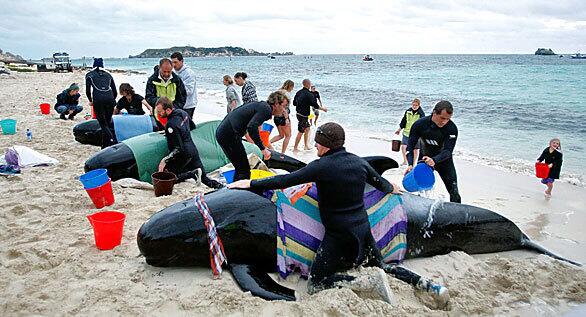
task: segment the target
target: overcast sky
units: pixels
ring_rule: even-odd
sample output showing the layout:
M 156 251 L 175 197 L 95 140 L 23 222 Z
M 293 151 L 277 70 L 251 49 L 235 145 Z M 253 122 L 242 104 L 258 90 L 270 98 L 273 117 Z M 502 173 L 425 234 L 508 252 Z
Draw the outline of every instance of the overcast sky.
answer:
M 316 54 L 353 53 L 357 54 L 446 53 L 533 53 L 537 47 L 551 48 L 558 53 L 586 52 L 586 0 L 545 0 L 486 1 L 444 0 L 355 1 L 277 1 L 263 0 L 229 1 L 224 0 L 204 1 L 148 1 L 128 0 L 122 1 L 90 0 L 46 1 L 34 0 L 22 1 L 0 0 L 0 49 L 21 55 L 26 58 L 49 57 L 53 52 L 67 51 L 74 57 L 86 56 L 123 57 L 140 53 L 145 49 L 189 45 L 199 47 L 238 46 L 264 52 L 291 51 L 297 54 Z

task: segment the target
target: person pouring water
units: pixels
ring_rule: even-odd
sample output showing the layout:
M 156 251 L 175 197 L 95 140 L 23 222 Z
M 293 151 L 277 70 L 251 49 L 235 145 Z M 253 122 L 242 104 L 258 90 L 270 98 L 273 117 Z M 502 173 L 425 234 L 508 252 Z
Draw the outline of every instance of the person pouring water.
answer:
M 451 119 L 453 112 L 453 105 L 448 101 L 442 100 L 435 105 L 431 116 L 427 116 L 419 119 L 412 125 L 407 146 L 407 157 L 409 165 L 405 172 L 405 175 L 412 170 L 418 162 L 414 157 L 413 153 L 419 140 L 422 139 L 419 159 L 437 171 L 441 178 L 450 196 L 450 201 L 460 203 L 461 199 L 458 189 L 457 182 L 457 175 L 453 160 L 452 155 L 458 136 L 458 130 L 456 125 Z

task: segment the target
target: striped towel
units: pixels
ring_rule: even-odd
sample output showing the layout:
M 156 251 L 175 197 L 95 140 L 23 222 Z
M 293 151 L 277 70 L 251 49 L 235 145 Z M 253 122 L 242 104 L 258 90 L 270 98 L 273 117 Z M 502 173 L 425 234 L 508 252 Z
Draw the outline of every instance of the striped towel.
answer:
M 199 211 L 203 218 L 205 226 L 208 232 L 208 241 L 209 245 L 211 266 L 214 278 L 219 279 L 222 272 L 222 264 L 225 263 L 227 264 L 227 260 L 224 251 L 223 245 L 220 238 L 217 233 L 214 221 L 204 200 L 204 194 L 201 192 L 197 192 L 194 198 L 195 206 Z
M 325 232 L 319 212 L 316 186 L 312 186 L 305 195 L 292 204 L 286 194 L 279 190 L 275 191 L 273 198 L 277 207 L 277 268 L 281 278 L 286 278 L 291 272 L 299 271 L 302 277 L 307 277 L 319 246 L 323 238 Z M 407 246 L 406 234 L 407 230 L 407 217 L 402 205 L 402 201 L 399 195 L 385 194 L 377 190 L 373 190 L 364 194 L 364 201 L 371 227 L 371 231 L 385 263 L 400 263 L 405 257 Z

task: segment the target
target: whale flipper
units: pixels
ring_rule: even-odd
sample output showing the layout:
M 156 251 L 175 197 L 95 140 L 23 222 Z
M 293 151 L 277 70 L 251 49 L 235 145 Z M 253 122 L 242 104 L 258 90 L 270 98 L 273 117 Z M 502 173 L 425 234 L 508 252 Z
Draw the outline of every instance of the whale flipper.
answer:
M 295 301 L 295 291 L 276 283 L 264 270 L 256 269 L 253 265 L 239 264 L 230 264 L 230 270 L 236 282 L 244 292 L 251 292 L 252 296 L 257 296 L 267 300 L 276 300 Z
M 383 156 L 367 156 L 362 158 L 367 161 L 375 170 L 375 171 L 381 175 L 387 170 L 395 168 L 398 168 L 399 166 L 397 162 L 391 158 Z

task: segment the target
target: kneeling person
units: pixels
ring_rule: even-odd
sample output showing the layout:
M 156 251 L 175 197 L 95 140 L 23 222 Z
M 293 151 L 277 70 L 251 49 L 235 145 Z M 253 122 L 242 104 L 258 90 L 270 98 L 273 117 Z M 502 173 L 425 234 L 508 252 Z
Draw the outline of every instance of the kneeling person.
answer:
M 370 266 L 383 267 L 382 257 L 370 229 L 370 225 L 364 203 L 364 190 L 367 183 L 386 193 L 400 194 L 400 189 L 395 185 L 391 184 L 377 173 L 364 159 L 346 151 L 344 147 L 345 135 L 343 128 L 338 124 L 330 122 L 318 127 L 315 137 L 318 159 L 311 162 L 305 167 L 286 175 L 282 175 L 256 180 L 242 180 L 228 185 L 229 188 L 276 189 L 315 181 L 319 198 L 319 211 L 325 230 L 325 235 L 316 253 L 316 257 L 310 270 L 309 292 L 313 293 L 323 289 L 346 285 L 353 289 L 353 286 L 358 286 L 353 276 L 336 273 L 339 271 L 363 264 Z M 390 293 L 384 272 L 380 272 L 373 286 L 387 302 L 390 302 Z
M 171 100 L 165 97 L 161 97 L 156 104 L 156 111 L 159 116 L 163 118 L 169 118 L 165 127 L 165 136 L 170 154 L 161 160 L 159 167 L 159 171 L 167 170 L 176 174 L 179 182 L 192 178 L 198 181 L 198 177 L 203 184 L 211 188 L 220 188 L 224 186 L 216 181 L 208 178 L 202 163 L 197 149 L 191 137 L 191 131 L 195 126 L 187 113 L 180 109 L 173 109 L 173 105 Z

